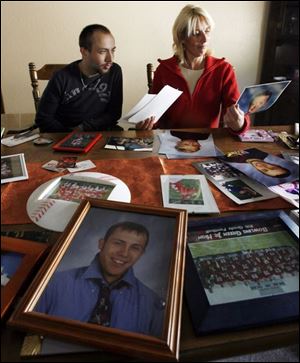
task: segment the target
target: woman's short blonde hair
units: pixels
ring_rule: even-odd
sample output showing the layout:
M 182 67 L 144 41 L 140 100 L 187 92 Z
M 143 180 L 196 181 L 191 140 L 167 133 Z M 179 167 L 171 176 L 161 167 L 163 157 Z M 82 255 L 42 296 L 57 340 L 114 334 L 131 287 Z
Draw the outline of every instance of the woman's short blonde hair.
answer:
M 200 17 L 201 22 L 203 19 L 212 30 L 214 26 L 214 22 L 211 16 L 203 9 L 196 5 L 189 4 L 184 7 L 179 14 L 176 19 L 173 26 L 173 47 L 175 55 L 179 58 L 181 64 L 185 59 L 184 52 L 184 48 L 183 43 L 185 39 L 193 34 L 196 30 L 198 23 Z

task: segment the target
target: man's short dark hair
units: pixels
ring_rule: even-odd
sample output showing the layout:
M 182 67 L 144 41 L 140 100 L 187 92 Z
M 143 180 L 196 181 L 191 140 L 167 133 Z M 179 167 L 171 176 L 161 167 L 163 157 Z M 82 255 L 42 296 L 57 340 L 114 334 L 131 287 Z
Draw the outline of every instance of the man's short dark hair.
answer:
M 105 34 L 111 34 L 110 30 L 106 27 L 102 25 L 98 24 L 93 24 L 85 27 L 81 32 L 79 38 L 79 44 L 80 48 L 84 48 L 91 52 L 92 48 L 92 37 L 93 33 L 97 31 L 101 32 Z
M 112 234 L 115 230 L 119 228 L 119 229 L 129 231 L 134 231 L 139 235 L 144 235 L 146 240 L 146 242 L 145 246 L 147 246 L 149 238 L 149 232 L 146 227 L 140 224 L 134 222 L 126 221 L 125 222 L 121 222 L 113 225 L 108 229 L 104 237 L 105 242 Z

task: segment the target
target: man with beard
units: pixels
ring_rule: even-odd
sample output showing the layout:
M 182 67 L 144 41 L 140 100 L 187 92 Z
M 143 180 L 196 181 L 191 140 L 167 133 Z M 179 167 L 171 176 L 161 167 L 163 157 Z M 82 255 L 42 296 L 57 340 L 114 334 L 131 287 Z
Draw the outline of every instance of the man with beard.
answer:
M 123 96 L 122 83 L 122 71 L 120 66 L 114 62 L 114 57 L 116 48 L 115 44 L 115 40 L 109 29 L 102 25 L 95 24 L 84 27 L 79 37 L 79 43 L 82 59 L 71 63 L 62 69 L 55 73 L 44 91 L 40 101 L 35 121 L 41 132 L 69 132 L 75 129 L 85 131 L 96 131 L 116 129 L 122 129 L 116 125 L 118 120 L 121 117 Z

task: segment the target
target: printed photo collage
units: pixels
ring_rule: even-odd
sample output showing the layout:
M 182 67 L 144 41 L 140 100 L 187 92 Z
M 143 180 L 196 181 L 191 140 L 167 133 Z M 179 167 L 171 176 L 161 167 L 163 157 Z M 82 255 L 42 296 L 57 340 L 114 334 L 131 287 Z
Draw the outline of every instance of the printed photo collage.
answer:
M 196 169 L 202 173 L 221 191 L 232 200 L 239 205 L 254 202 L 274 198 L 278 196 L 268 189 L 268 188 L 237 171 L 221 161 L 212 159 L 202 162 L 196 162 L 192 164 Z

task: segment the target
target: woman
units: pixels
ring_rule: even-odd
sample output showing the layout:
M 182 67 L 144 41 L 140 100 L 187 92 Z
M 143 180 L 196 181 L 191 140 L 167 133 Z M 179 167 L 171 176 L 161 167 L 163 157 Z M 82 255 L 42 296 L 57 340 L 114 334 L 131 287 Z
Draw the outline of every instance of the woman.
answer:
M 196 5 L 187 5 L 182 9 L 173 26 L 174 56 L 165 60 L 159 60 L 160 64 L 155 72 L 151 93 L 156 94 L 167 84 L 184 92 L 157 122 L 151 118 L 139 123 L 136 128 L 151 129 L 152 127 L 159 128 L 218 128 L 223 121 L 234 133 L 242 133 L 248 128 L 249 120 L 235 104 L 239 97 L 239 93 L 233 67 L 223 59 L 218 59 L 211 56 L 207 47 L 213 25 L 213 21 L 208 13 Z

